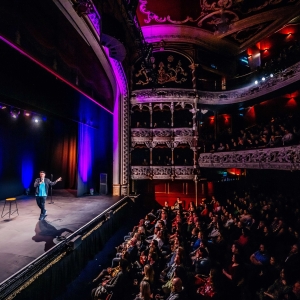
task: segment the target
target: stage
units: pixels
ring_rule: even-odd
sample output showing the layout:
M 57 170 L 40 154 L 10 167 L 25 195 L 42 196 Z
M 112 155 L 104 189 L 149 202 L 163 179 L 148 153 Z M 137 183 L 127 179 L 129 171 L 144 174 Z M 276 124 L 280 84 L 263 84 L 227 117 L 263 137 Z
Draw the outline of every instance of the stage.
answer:
M 40 256 L 46 251 L 55 246 L 56 237 L 67 232 L 71 233 L 80 228 L 108 208 L 118 201 L 120 197 L 100 195 L 76 197 L 76 191 L 66 190 L 53 190 L 53 200 L 54 204 L 49 204 L 50 198 L 49 196 L 46 203 L 48 215 L 44 221 L 38 221 L 40 212 L 33 195 L 17 197 L 19 214 L 14 213 L 9 221 L 8 215 L 0 219 L 0 284 L 19 270 Z M 4 204 L 4 200 L 0 202 L 0 207 L 1 213 Z M 5 213 L 9 207 L 6 205 Z M 11 207 L 14 208 L 14 202 Z

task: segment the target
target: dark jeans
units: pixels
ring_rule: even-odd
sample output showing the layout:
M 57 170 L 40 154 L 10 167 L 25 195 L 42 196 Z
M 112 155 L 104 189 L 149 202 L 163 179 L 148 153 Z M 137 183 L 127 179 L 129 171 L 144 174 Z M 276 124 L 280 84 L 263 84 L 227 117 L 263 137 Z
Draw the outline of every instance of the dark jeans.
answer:
M 36 201 L 38 206 L 41 210 L 41 215 L 45 214 L 46 210 L 45 209 L 45 202 L 47 197 L 45 196 L 36 196 Z

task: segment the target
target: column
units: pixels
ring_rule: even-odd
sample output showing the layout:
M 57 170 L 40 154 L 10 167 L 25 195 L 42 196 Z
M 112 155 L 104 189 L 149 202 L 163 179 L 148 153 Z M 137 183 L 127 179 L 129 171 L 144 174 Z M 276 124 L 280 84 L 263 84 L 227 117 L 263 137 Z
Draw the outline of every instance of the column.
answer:
M 175 127 L 174 126 L 174 103 L 172 102 L 170 106 L 171 116 L 171 128 Z

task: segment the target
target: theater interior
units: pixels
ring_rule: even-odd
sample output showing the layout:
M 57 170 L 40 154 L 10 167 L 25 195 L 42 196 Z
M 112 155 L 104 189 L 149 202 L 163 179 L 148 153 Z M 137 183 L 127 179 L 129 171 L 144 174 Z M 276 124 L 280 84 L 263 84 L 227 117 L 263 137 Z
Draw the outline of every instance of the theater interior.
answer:
M 168 299 L 240 299 L 244 300 L 277 299 L 300 299 L 300 237 L 300 200 L 299 196 L 300 138 L 300 0 L 59 0 L 31 1 L 11 0 L 0 3 L 0 209 L 2 213 L 0 223 L 0 299 L 122 299 L 129 300 Z M 115 253 L 111 238 L 119 239 L 117 245 L 124 247 L 113 262 L 120 262 L 116 282 L 122 281 L 123 288 L 107 288 L 106 295 L 93 280 L 102 269 L 83 270 L 97 258 L 106 271 Z M 49 216 L 39 223 L 33 183 L 42 169 L 51 180 L 63 177 L 50 191 L 55 203 L 46 204 Z M 147 266 L 154 264 L 154 282 L 139 275 L 145 269 L 133 272 L 133 264 L 149 251 L 153 261 L 147 257 Z M 166 266 L 173 266 L 178 248 L 185 249 L 175 276 L 161 279 Z M 127 247 L 138 247 L 137 256 L 126 260 L 129 281 L 124 281 L 122 264 Z M 135 232 L 143 227 L 136 238 L 132 232 L 124 243 L 123 231 Z M 156 251 L 150 247 L 153 234 L 159 245 Z M 6 214 L 9 205 L 16 208 L 15 214 Z M 206 270 L 197 263 L 205 259 Z M 199 249 L 193 246 L 200 239 Z M 136 226 L 141 218 L 146 222 Z M 166 283 L 174 284 L 166 290 Z M 195 232 L 203 235 L 197 239 Z

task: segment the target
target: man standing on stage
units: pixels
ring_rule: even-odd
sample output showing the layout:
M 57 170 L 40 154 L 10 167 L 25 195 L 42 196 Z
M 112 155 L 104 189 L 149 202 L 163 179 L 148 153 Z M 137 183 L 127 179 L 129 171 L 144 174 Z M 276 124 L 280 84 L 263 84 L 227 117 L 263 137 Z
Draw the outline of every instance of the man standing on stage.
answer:
M 54 186 L 57 182 L 62 180 L 61 176 L 55 181 L 53 182 L 49 179 L 44 177 L 46 175 L 44 171 L 40 171 L 40 178 L 37 178 L 34 183 L 34 187 L 36 188 L 35 196 L 36 194 L 36 201 L 38 206 L 41 210 L 41 212 L 39 220 L 43 220 L 46 218 L 47 214 L 47 210 L 45 210 L 45 205 L 46 199 L 48 195 L 49 186 Z

